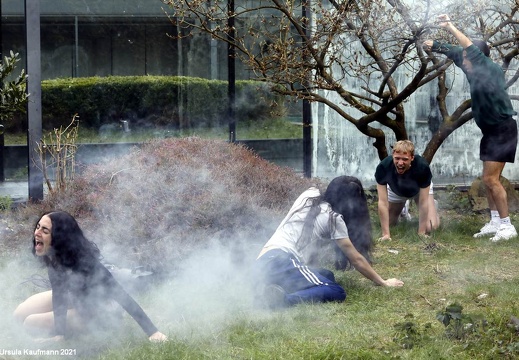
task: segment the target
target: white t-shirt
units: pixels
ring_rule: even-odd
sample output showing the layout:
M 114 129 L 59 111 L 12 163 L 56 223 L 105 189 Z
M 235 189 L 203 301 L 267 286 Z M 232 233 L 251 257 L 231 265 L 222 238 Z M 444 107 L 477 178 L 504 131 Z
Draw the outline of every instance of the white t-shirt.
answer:
M 300 261 L 305 262 L 304 251 L 302 241 L 302 234 L 305 220 L 311 208 L 310 202 L 306 203 L 309 198 L 317 197 L 321 194 L 317 188 L 311 187 L 300 195 L 294 203 L 290 210 L 275 232 L 266 244 L 260 254 L 260 256 L 269 250 L 278 249 L 294 254 Z M 315 220 L 311 237 L 307 245 L 319 241 L 323 241 L 336 240 L 349 237 L 345 222 L 342 216 L 332 210 L 331 205 L 326 202 L 321 202 L 320 205 L 321 210 Z

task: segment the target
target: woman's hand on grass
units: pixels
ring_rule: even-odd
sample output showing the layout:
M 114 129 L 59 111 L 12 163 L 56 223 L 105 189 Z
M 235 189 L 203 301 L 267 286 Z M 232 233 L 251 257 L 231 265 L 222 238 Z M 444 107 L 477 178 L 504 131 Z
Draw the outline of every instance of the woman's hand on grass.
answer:
M 47 338 L 36 338 L 35 337 L 34 342 L 42 344 L 47 343 L 55 342 L 59 342 L 64 340 L 64 336 L 62 335 L 58 335 L 53 337 Z
M 385 284 L 386 286 L 395 287 L 400 287 L 404 285 L 404 282 L 398 279 L 394 278 L 390 278 L 390 279 L 385 280 Z
M 162 333 L 158 331 L 156 332 L 150 336 L 149 335 L 149 340 L 152 342 L 163 342 L 168 341 L 168 337 Z

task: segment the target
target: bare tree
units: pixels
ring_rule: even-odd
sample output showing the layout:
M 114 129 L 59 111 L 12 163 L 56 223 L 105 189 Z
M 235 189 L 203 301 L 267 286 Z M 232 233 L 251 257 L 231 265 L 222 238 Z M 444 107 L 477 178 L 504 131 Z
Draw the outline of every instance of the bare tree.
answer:
M 446 12 L 465 33 L 476 35 L 488 41 L 509 77 L 508 87 L 519 78 L 519 68 L 510 66 L 517 63 L 519 39 L 519 0 L 495 0 L 490 3 L 478 0 L 454 1 L 448 0 L 439 4 L 430 0 L 302 0 L 297 2 L 290 0 L 264 0 L 236 1 L 235 11 L 229 11 L 228 0 L 162 0 L 171 8 L 170 19 L 177 26 L 183 28 L 180 33 L 190 36 L 197 32 L 209 34 L 213 39 L 225 42 L 235 47 L 237 55 L 255 75 L 257 79 L 271 84 L 273 91 L 283 95 L 325 104 L 367 136 L 371 138 L 380 158 L 387 156 L 386 133 L 387 129 L 393 132 L 397 140 L 408 138 L 404 103 L 421 87 L 433 81 L 437 82 L 437 104 L 442 120 L 422 155 L 430 162 L 445 139 L 455 130 L 471 119 L 470 100 L 462 101 L 451 114 L 447 109 L 446 99 L 449 89 L 445 74 L 446 69 L 453 64 L 447 58 L 423 51 L 422 44 L 426 38 L 444 38 L 451 41 L 435 24 L 436 16 Z M 229 37 L 228 17 L 235 19 L 235 37 Z M 341 98 L 340 102 L 328 100 L 327 92 L 334 92 Z M 302 5 L 307 8 L 311 18 L 303 18 Z M 348 87 L 346 78 L 355 79 L 357 85 Z M 403 73 L 407 74 L 403 84 L 401 79 Z

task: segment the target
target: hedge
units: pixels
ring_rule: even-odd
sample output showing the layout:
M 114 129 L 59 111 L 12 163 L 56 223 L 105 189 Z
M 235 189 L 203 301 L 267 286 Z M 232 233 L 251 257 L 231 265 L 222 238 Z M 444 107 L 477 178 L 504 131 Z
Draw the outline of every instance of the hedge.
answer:
M 79 115 L 82 127 L 98 129 L 101 125 L 119 123 L 123 119 L 140 126 L 165 126 L 177 129 L 184 129 L 202 127 L 217 127 L 228 123 L 228 87 L 225 81 L 189 77 L 167 76 L 111 76 L 107 77 L 73 78 L 57 79 L 42 81 L 42 122 L 45 130 L 67 125 L 75 113 Z M 254 81 L 236 81 L 236 118 L 241 121 L 258 121 L 269 117 L 274 113 L 281 113 L 282 102 L 271 91 L 267 84 Z M 20 115 L 4 124 L 7 130 L 26 130 L 26 123 Z

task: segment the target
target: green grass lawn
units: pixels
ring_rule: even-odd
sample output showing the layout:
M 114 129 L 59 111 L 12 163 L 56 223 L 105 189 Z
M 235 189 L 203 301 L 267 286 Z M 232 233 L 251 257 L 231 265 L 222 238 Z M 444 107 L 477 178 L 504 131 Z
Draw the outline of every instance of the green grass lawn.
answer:
M 102 359 L 348 359 L 513 359 L 519 356 L 519 339 L 517 325 L 509 325 L 511 316 L 519 316 L 519 274 L 518 239 L 493 244 L 487 238 L 475 239 L 471 236 L 487 219 L 482 215 L 461 215 L 443 211 L 441 228 L 427 240 L 416 236 L 417 220 L 401 224 L 393 229 L 391 242 L 377 243 L 374 255 L 374 268 L 384 277 L 398 277 L 405 282 L 404 288 L 384 288 L 376 286 L 354 271 L 336 272 L 337 279 L 346 289 L 348 296 L 345 302 L 297 306 L 286 310 L 271 312 L 253 309 L 246 276 L 230 272 L 226 281 L 219 284 L 205 283 L 202 274 L 219 270 L 211 268 L 211 263 L 199 263 L 200 273 L 193 273 L 188 283 L 182 283 L 174 276 L 161 287 L 136 296 L 160 329 L 171 337 L 166 344 L 150 344 L 138 326 L 126 315 L 122 325 L 113 331 L 70 340 L 60 345 L 35 345 L 7 319 L 0 331 L 0 349 L 74 349 L 76 358 Z M 36 290 L 32 285 L 19 285 L 20 279 L 38 270 L 30 256 L 4 252 L 2 256 L 2 318 L 6 319 L 19 301 Z M 463 307 L 461 314 L 451 312 L 452 321 L 447 327 L 437 319 L 438 314 L 446 314 L 446 307 L 456 302 Z M 211 291 L 202 295 L 196 291 L 200 286 Z M 32 356 L 5 357 L 1 359 L 36 358 Z M 375 238 L 381 233 L 375 222 Z M 519 217 L 513 214 L 512 221 L 519 224 Z
M 80 127 L 78 133 L 78 143 L 97 143 L 120 142 L 143 142 L 148 140 L 157 138 L 197 136 L 202 138 L 227 140 L 229 137 L 229 127 L 213 128 L 203 128 L 184 130 L 174 130 L 162 128 L 145 129 L 131 128 L 129 132 L 123 132 L 122 127 L 103 132 L 95 129 L 83 128 Z M 236 140 L 270 139 L 302 138 L 302 125 L 282 118 L 276 118 L 253 122 L 243 123 L 237 122 L 236 127 Z M 23 133 L 12 133 L 6 132 L 5 137 L 5 145 L 15 145 L 26 144 L 27 138 L 27 134 Z

